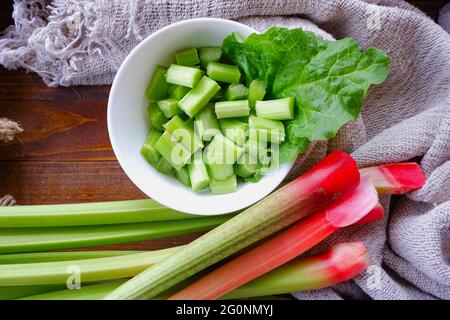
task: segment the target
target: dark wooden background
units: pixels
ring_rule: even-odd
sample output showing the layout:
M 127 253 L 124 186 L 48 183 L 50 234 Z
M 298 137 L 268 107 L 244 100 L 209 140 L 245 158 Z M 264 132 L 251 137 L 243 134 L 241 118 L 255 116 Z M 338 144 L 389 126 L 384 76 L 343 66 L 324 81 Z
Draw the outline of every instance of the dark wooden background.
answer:
M 26 73 L 22 70 L 8 71 L 0 68 L 0 117 L 6 117 L 20 121 L 25 130 L 13 143 L 0 148 L 0 196 L 9 193 L 15 196 L 19 204 L 38 204 L 87 202 L 145 198 L 144 194 L 137 189 L 122 171 L 113 154 L 107 133 L 106 114 L 109 86 L 82 86 L 63 88 L 47 88 L 38 76 Z M 435 19 L 439 9 L 448 1 L 430 0 L 409 1 Z M 0 31 L 11 23 L 12 1 L 0 1 Z M 188 241 L 193 236 L 148 242 L 146 248 L 162 247 L 170 243 L 172 245 Z

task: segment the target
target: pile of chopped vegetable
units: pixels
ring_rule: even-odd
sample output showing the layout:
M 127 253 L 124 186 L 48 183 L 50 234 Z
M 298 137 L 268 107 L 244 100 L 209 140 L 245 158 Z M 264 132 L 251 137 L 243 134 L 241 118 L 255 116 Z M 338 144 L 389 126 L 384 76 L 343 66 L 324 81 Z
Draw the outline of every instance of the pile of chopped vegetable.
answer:
M 278 166 L 280 162 L 290 162 L 314 140 L 325 140 L 331 138 L 342 125 L 358 116 L 369 86 L 381 83 L 387 75 L 389 58 L 381 51 L 372 48 L 362 53 L 354 40 L 348 39 L 330 42 L 300 29 L 287 29 L 274 27 L 262 34 L 253 34 L 243 41 L 234 33 L 225 38 L 222 47 L 189 48 L 175 53 L 175 63 L 168 67 L 156 66 L 146 91 L 146 96 L 150 102 L 148 108 L 151 129 L 141 152 L 147 161 L 163 174 L 175 176 L 181 183 L 197 192 L 210 189 L 213 194 L 235 192 L 239 182 L 256 182 L 270 169 Z

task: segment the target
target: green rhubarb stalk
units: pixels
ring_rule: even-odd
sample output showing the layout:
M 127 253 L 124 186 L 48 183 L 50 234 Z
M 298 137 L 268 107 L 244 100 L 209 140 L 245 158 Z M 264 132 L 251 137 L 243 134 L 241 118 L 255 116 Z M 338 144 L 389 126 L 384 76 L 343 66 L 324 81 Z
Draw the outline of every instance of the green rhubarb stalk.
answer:
M 0 264 L 19 264 L 28 263 L 51 262 L 62 261 L 79 260 L 101 258 L 126 255 L 145 252 L 144 251 L 118 250 L 108 250 L 106 251 L 86 251 L 42 252 L 26 253 L 4 254 L 0 255 Z
M 58 292 L 62 290 L 66 289 L 66 286 L 60 285 L 42 285 L 40 286 L 26 286 L 4 287 L 0 287 L 0 300 L 12 300 L 24 297 L 30 296 L 34 297 L 36 295 L 44 294 L 50 292 Z
M 359 173 L 355 161 L 348 155 L 339 151 L 335 151 L 318 163 L 302 176 L 281 188 L 253 206 L 218 227 L 192 242 L 163 261 L 146 270 L 109 294 L 105 299 L 146 299 L 155 297 L 170 288 L 200 271 L 250 245 L 276 232 L 313 212 L 323 209 L 331 202 L 347 191 L 354 190 L 359 183 Z
M 91 225 L 121 224 L 132 223 L 162 221 L 197 218 L 202 216 L 189 215 L 166 207 L 151 199 L 135 200 L 89 203 L 69 204 L 41 205 L 26 205 L 20 206 L 0 207 L 0 228 L 53 227 L 58 227 Z
M 133 276 L 144 270 L 150 266 L 162 261 L 177 251 L 182 247 L 175 247 L 173 248 L 121 256 L 102 258 L 77 260 L 54 262 L 47 262 L 23 264 L 14 264 L 0 265 L 0 287 L 13 286 L 28 286 L 39 285 L 66 284 L 69 277 L 76 271 L 71 271 L 76 269 L 80 271 L 79 277 L 82 283 L 101 281 L 125 278 Z
M 287 294 L 293 292 L 297 292 L 315 290 L 327 287 L 349 280 L 364 271 L 368 266 L 370 261 L 367 250 L 361 242 L 339 244 L 333 247 L 327 252 L 323 254 L 297 258 L 270 272 L 234 290 L 221 298 L 224 299 L 237 299 L 279 294 Z M 119 280 L 100 284 L 82 286 L 80 290 L 62 290 L 26 297 L 27 300 L 94 300 L 101 299 L 124 283 L 126 280 Z M 168 290 L 173 292 L 175 288 Z
M 204 217 L 200 219 L 191 219 L 167 221 L 163 221 L 129 224 L 104 225 L 94 226 L 58 227 L 32 228 L 17 228 L 1 229 L 0 238 L 0 253 L 9 253 L 30 252 L 73 248 L 88 247 L 155 239 L 170 236 L 185 234 L 210 230 L 231 218 L 225 215 L 225 216 Z

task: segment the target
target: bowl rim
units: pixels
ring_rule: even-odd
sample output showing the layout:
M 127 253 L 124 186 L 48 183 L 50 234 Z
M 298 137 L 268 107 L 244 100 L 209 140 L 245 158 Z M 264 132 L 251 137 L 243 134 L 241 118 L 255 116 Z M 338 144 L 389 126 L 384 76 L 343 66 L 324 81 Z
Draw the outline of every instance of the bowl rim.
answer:
M 141 41 L 130 51 L 121 64 L 114 77 L 109 94 L 107 108 L 107 124 L 108 134 L 113 151 L 120 166 L 127 176 L 137 188 L 150 198 L 153 198 L 145 188 L 138 183 L 132 178 L 133 174 L 130 173 L 123 159 L 119 157 L 116 150 L 120 148 L 116 139 L 115 136 L 117 132 L 114 133 L 112 127 L 112 106 L 115 94 L 116 94 L 118 83 L 117 79 L 121 78 L 128 62 L 131 61 L 138 51 L 148 43 L 161 34 L 170 30 L 177 28 L 186 24 L 197 23 L 199 22 L 204 23 L 218 22 L 222 23 L 235 24 L 241 28 L 244 27 L 250 29 L 255 33 L 259 33 L 258 31 L 247 25 L 231 20 L 219 18 L 194 18 L 184 20 L 170 24 L 154 32 L 146 37 Z M 294 162 L 290 163 L 282 164 L 275 170 L 284 170 L 283 176 L 279 183 L 274 187 L 262 193 L 259 199 L 241 208 L 238 208 L 231 211 L 226 208 L 215 208 L 213 212 L 210 210 L 206 211 L 196 210 L 184 210 L 179 207 L 175 208 L 172 204 L 167 202 L 162 199 L 154 199 L 163 205 L 188 214 L 209 216 L 232 213 L 246 208 L 256 203 L 264 198 L 280 185 L 291 170 Z

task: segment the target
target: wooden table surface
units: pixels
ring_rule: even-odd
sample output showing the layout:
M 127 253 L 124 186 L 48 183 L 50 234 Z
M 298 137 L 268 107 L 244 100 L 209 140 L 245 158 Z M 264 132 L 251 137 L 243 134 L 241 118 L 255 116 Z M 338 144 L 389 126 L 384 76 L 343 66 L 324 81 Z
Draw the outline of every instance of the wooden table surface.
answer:
M 39 204 L 89 202 L 146 198 L 144 194 L 138 190 L 122 171 L 112 151 L 107 132 L 106 115 L 109 86 L 82 86 L 63 88 L 47 88 L 38 76 L 31 74 L 26 74 L 23 70 L 11 71 L 0 69 L 0 117 L 6 117 L 19 121 L 26 130 L 12 143 L 0 148 L 0 196 L 8 193 L 14 195 L 19 204 Z M 187 242 L 197 235 L 191 235 L 124 246 L 127 248 L 151 249 L 175 245 Z M 448 1 L 423 0 L 425 1 L 410 1 L 433 18 L 437 17 L 438 9 Z M 0 30 L 11 23 L 11 2 L 2 1 L 0 5 Z

